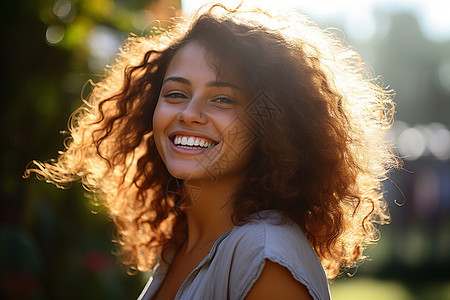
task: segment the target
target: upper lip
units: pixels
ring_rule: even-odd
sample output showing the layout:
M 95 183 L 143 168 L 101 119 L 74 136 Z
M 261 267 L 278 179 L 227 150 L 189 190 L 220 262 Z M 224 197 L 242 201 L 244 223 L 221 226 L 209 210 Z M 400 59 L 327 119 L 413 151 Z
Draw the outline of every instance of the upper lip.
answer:
M 209 140 L 217 144 L 218 142 L 219 144 L 219 139 L 215 138 L 203 133 L 180 130 L 176 130 L 178 131 L 174 131 L 169 134 L 168 135 L 169 138 L 172 138 L 177 135 L 190 136 L 208 139 Z

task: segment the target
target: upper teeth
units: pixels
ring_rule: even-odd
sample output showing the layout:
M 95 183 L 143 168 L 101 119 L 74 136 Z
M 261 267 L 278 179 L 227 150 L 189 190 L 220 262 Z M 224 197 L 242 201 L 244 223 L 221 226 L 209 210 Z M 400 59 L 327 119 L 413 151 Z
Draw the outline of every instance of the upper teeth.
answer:
M 200 137 L 188 136 L 184 136 L 176 135 L 174 139 L 174 143 L 175 145 L 194 146 L 200 147 L 207 148 L 211 147 L 215 145 L 214 143 L 206 139 Z

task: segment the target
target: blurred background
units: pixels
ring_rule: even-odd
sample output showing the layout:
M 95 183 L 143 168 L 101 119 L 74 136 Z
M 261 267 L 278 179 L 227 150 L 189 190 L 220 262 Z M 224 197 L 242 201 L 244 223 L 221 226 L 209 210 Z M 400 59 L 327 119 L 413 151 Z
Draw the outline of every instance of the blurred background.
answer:
M 65 191 L 34 179 L 22 179 L 26 164 L 34 159 L 46 160 L 57 156 L 57 151 L 62 149 L 65 136 L 59 132 L 67 129 L 67 118 L 81 103 L 83 85 L 89 80 L 98 81 L 106 65 L 112 62 L 122 41 L 131 34 L 141 35 L 150 32 L 158 19 L 166 20 L 182 11 L 188 14 L 205 1 L 154 0 L 5 0 L 0 2 L 2 44 L 1 135 L 6 138 L 1 148 L 0 209 L 0 299 L 136 299 L 146 280 L 146 274 L 128 275 L 127 270 L 118 263 L 114 255 L 115 247 L 111 241 L 112 229 L 102 208 L 97 206 L 78 184 Z M 376 75 L 382 74 L 385 84 L 395 90 L 397 107 L 396 121 L 389 138 L 396 144 L 396 152 L 405 159 L 403 169 L 394 172 L 385 184 L 386 194 L 392 217 L 392 223 L 381 228 L 381 238 L 377 246 L 368 248 L 371 259 L 331 285 L 333 299 L 394 299 L 398 300 L 421 299 L 439 300 L 450 299 L 450 144 L 450 20 L 450 0 L 294 1 L 257 1 L 264 8 L 294 7 L 307 14 L 323 28 L 334 27 L 337 35 L 354 47 L 373 68 Z

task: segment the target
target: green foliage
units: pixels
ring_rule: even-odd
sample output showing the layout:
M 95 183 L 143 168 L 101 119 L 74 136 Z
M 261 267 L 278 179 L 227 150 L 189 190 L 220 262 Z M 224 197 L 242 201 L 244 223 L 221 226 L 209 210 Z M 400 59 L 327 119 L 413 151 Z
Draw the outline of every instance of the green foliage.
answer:
M 129 276 L 126 269 L 114 257 L 115 246 L 111 241 L 113 230 L 104 211 L 90 200 L 78 184 L 64 191 L 33 179 L 23 179 L 22 175 L 27 163 L 34 159 L 45 160 L 57 156 L 57 149 L 62 149 L 64 136 L 57 133 L 67 128 L 67 120 L 73 109 L 81 104 L 81 91 L 84 84 L 93 74 L 88 62 L 92 55 L 87 41 L 98 26 L 104 26 L 122 38 L 133 30 L 131 22 L 134 12 L 149 2 L 137 1 L 132 5 L 109 0 L 49 1 L 2 1 L 1 6 L 3 37 L 2 90 L 1 135 L 6 138 L 8 147 L 1 147 L 0 183 L 1 187 L 0 238 L 0 299 L 136 299 L 144 284 L 140 276 Z M 52 25 L 63 33 L 63 38 L 55 43 L 49 43 L 48 30 Z M 65 17 L 62 10 L 59 18 L 55 13 L 57 3 L 69 5 L 71 13 Z

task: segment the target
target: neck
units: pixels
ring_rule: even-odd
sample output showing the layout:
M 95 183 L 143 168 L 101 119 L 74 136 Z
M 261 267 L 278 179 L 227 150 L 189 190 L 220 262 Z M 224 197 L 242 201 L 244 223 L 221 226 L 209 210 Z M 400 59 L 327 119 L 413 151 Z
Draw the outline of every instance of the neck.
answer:
M 232 220 L 232 209 L 231 196 L 235 193 L 238 186 L 244 179 L 246 174 L 238 174 L 240 175 L 227 176 L 213 181 L 207 180 L 185 182 L 185 191 L 190 199 L 185 203 L 190 203 L 188 207 L 184 208 L 187 217 L 188 235 L 185 246 L 187 251 L 193 250 L 196 246 L 211 245 L 222 235 L 228 231 L 234 226 Z

